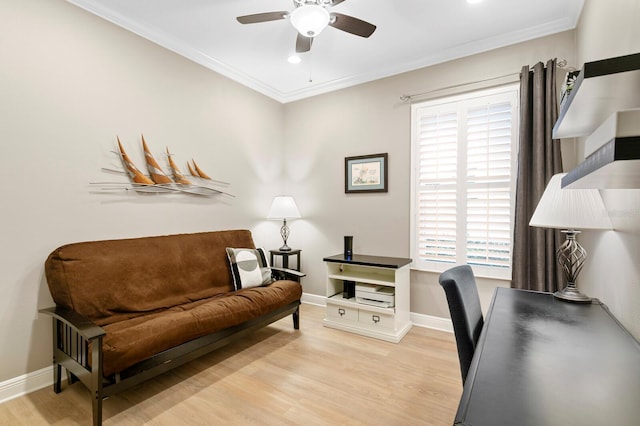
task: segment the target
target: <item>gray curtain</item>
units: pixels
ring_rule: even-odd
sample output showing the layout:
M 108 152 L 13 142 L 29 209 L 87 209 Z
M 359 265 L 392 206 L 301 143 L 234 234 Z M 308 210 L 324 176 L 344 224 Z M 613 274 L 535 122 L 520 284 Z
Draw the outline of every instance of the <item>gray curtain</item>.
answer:
M 520 76 L 520 131 L 514 230 L 513 273 L 512 284 L 513 288 L 552 292 L 564 288 L 565 280 L 556 258 L 555 252 L 562 242 L 560 231 L 529 226 L 529 222 L 549 180 L 554 174 L 563 172 L 560 145 L 560 140 L 552 139 L 552 129 L 558 114 L 556 84 L 556 59 L 547 61 L 546 68 L 541 61 L 530 70 L 528 66 L 523 67 Z

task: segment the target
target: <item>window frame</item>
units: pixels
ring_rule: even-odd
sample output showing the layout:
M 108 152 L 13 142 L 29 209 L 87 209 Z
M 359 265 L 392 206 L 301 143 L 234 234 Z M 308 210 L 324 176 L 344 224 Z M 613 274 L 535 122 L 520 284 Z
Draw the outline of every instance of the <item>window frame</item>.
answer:
M 422 271 L 440 273 L 456 265 L 467 263 L 466 238 L 460 238 L 460 227 L 456 231 L 456 257 L 454 262 L 445 262 L 431 261 L 420 258 L 418 250 L 419 230 L 419 193 L 420 165 L 418 132 L 420 111 L 426 108 L 433 108 L 439 105 L 454 104 L 471 104 L 475 100 L 497 95 L 504 96 L 511 102 L 512 119 L 511 124 L 510 201 L 510 260 L 513 257 L 514 226 L 517 173 L 519 122 L 519 86 L 516 82 L 499 86 L 476 90 L 469 92 L 445 96 L 412 104 L 411 109 L 411 167 L 410 250 L 413 261 L 412 269 Z M 498 267 L 486 265 L 471 265 L 475 275 L 479 277 L 506 280 L 512 280 L 512 265 L 510 261 L 508 267 Z M 464 158 L 457 171 L 456 186 L 457 195 L 462 184 L 466 195 L 468 189 L 466 177 L 466 160 L 468 149 L 466 139 L 462 147 L 465 153 Z M 457 196 L 456 200 L 465 199 L 461 205 L 456 201 L 456 221 L 465 220 L 462 229 L 466 229 L 468 216 L 467 211 L 466 196 Z M 460 133 L 461 125 L 457 124 L 458 148 L 460 148 Z M 462 154 L 458 153 L 458 160 Z M 467 110 L 472 107 L 468 105 Z

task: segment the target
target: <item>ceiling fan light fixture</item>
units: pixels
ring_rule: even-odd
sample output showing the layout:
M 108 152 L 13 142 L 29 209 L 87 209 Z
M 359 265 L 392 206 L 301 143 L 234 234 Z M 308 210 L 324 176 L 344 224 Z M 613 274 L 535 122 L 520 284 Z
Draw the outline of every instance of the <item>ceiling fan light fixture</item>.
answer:
M 289 16 L 290 21 L 294 28 L 302 35 L 306 37 L 315 37 L 329 24 L 330 20 L 329 12 L 322 6 L 311 4 L 305 4 L 292 11 Z

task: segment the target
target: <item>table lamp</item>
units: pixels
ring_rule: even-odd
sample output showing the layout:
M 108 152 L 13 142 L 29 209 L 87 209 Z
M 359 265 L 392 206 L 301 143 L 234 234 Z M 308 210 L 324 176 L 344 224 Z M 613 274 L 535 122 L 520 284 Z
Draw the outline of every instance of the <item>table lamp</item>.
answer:
M 577 290 L 576 279 L 583 267 L 587 254 L 586 250 L 576 241 L 576 235 L 581 232 L 575 229 L 612 229 L 612 225 L 598 189 L 575 189 L 561 188 L 561 179 L 567 173 L 561 173 L 553 176 L 549 182 L 538 204 L 530 221 L 529 226 L 561 229 L 566 236 L 566 240 L 556 253 L 560 265 L 567 280 L 567 286 L 553 294 L 558 299 L 573 302 L 589 303 L 592 299 Z
M 289 251 L 292 249 L 286 244 L 290 233 L 289 228 L 287 225 L 287 219 L 301 218 L 300 213 L 292 196 L 276 196 L 273 200 L 267 219 L 283 220 L 283 224 L 280 230 L 280 233 L 284 243 L 282 247 L 279 248 L 280 251 Z

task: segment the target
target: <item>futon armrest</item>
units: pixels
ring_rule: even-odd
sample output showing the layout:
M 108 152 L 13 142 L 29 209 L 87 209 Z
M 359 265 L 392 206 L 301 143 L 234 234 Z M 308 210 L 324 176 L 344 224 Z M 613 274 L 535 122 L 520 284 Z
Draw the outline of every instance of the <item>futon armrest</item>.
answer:
M 285 279 L 292 279 L 296 281 L 301 278 L 306 276 L 306 274 L 299 271 L 285 268 L 271 267 L 273 278 L 279 278 L 279 276 L 284 276 Z
M 49 315 L 67 324 L 72 327 L 85 339 L 89 341 L 102 337 L 107 334 L 105 331 L 90 320 L 77 312 L 59 307 L 52 307 L 50 308 L 44 308 L 39 310 L 39 312 Z

